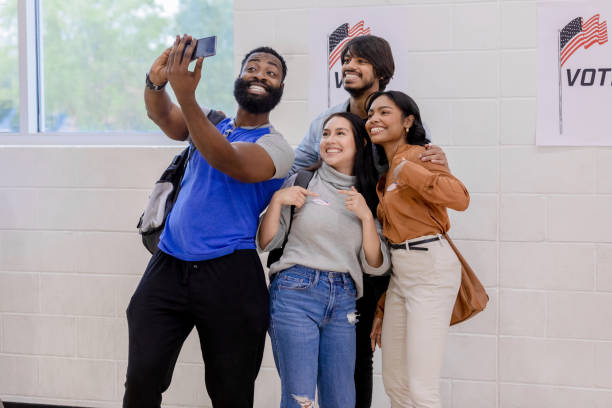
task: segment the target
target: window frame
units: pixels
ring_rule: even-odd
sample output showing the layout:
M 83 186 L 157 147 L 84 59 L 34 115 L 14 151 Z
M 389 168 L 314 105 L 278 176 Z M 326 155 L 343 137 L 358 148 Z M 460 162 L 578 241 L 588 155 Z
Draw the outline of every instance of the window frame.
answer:
M 80 145 L 91 146 L 95 145 L 110 146 L 114 145 L 125 146 L 166 146 L 181 145 L 185 142 L 172 140 L 162 132 L 132 131 L 76 132 L 41 132 L 44 109 L 44 87 L 42 75 L 42 63 L 41 58 L 42 50 L 40 38 L 40 0 L 17 0 L 18 5 L 17 22 L 18 28 L 19 104 L 20 123 L 18 132 L 0 132 L 0 145 L 19 145 L 30 146 L 53 145 Z M 146 72 L 143 72 L 142 87 L 144 92 Z

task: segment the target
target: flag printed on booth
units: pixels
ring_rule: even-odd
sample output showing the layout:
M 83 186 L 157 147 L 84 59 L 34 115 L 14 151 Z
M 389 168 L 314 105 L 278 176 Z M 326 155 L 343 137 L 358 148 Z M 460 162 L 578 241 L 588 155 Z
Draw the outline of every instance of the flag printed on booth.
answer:
M 578 17 L 569 22 L 560 32 L 560 64 L 562 67 L 572 55 L 581 48 L 588 49 L 595 44 L 603 45 L 608 42 L 607 27 L 607 21 L 599 23 L 600 14 L 596 14 L 585 22 L 582 17 Z
M 362 20 L 350 27 L 348 23 L 345 23 L 336 28 L 329 37 L 328 41 L 329 65 L 329 70 L 331 70 L 340 57 L 344 45 L 353 38 L 362 35 L 369 35 L 371 31 L 369 27 L 365 28 L 364 20 Z

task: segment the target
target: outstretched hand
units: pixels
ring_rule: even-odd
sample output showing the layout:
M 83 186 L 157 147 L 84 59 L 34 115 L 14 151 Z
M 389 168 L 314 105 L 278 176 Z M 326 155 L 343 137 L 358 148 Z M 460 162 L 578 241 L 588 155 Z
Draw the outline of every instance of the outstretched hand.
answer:
M 177 35 L 175 42 L 169 52 L 167 64 L 167 77 L 177 98 L 179 104 L 190 100 L 195 100 L 195 91 L 200 80 L 203 63 L 203 57 L 198 58 L 193 72 L 188 69 L 191 60 L 188 56 L 192 55 L 195 50 L 197 44 L 197 40 L 186 34 L 181 38 Z M 189 45 L 186 44 L 191 41 Z

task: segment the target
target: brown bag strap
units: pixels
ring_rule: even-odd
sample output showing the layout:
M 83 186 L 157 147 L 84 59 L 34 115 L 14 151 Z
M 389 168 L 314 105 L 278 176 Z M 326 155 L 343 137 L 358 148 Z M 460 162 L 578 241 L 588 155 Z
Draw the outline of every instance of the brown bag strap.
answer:
M 473 271 L 471 267 L 456 246 L 450 237 L 445 233 L 444 232 L 443 235 L 452 248 L 463 267 L 470 270 L 473 274 Z
M 430 217 L 440 228 L 444 237 L 450 245 L 463 267 L 468 270 L 473 274 L 474 273 L 471 267 L 463 256 L 447 233 L 444 229 L 441 223 L 432 215 L 430 211 L 428 211 Z

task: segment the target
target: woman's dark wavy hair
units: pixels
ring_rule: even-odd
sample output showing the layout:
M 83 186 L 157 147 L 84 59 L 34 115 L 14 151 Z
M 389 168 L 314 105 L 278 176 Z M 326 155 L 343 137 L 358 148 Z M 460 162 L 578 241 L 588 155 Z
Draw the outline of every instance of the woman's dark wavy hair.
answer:
M 376 209 L 379 201 L 376 193 L 377 173 L 374 164 L 373 145 L 369 136 L 365 128 L 365 122 L 356 115 L 349 112 L 338 112 L 331 115 L 323 122 L 323 129 L 328 121 L 335 117 L 341 117 L 347 120 L 351 125 L 356 151 L 353 169 L 353 174 L 356 178 L 356 183 L 355 187 L 363 196 L 374 217 L 376 217 Z
M 424 145 L 430 143 L 426 136 L 426 132 L 423 126 L 419 109 L 417 104 L 411 97 L 404 93 L 399 91 L 381 91 L 371 94 L 365 102 L 366 112 L 369 112 L 373 101 L 382 96 L 386 96 L 391 99 L 394 103 L 403 113 L 402 120 L 410 115 L 414 116 L 413 124 L 410 128 L 405 137 L 408 144 L 415 145 Z M 386 165 L 387 161 L 385 153 L 381 146 L 375 145 L 378 154 L 379 164 Z

